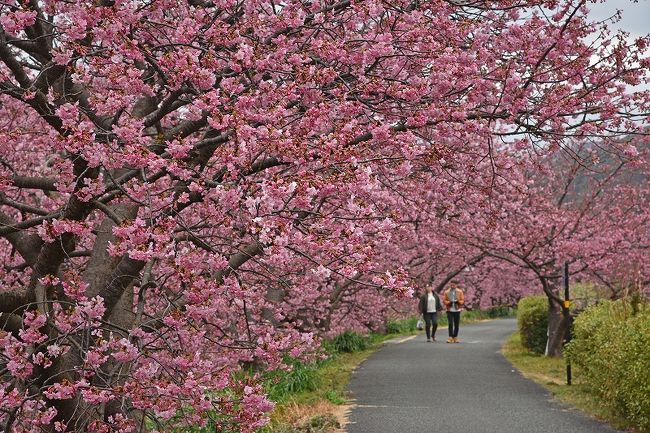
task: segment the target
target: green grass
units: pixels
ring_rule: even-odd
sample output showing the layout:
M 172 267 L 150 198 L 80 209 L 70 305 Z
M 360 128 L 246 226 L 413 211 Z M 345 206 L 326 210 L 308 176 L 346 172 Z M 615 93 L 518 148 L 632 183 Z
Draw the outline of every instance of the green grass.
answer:
M 343 353 L 353 353 L 367 349 L 372 343 L 372 335 L 362 335 L 355 332 L 347 331 L 338 335 L 332 339 L 324 342 L 323 346 L 330 354 Z
M 632 425 L 625 419 L 617 415 L 603 405 L 599 399 L 580 378 L 580 371 L 574 367 L 572 373 L 572 386 L 567 386 L 566 381 L 566 363 L 564 359 L 548 357 L 531 353 L 525 349 L 521 343 L 519 331 L 509 337 L 502 349 L 503 354 L 523 375 L 548 389 L 558 400 L 567 405 L 575 408 L 593 417 L 607 422 L 619 429 L 631 429 Z

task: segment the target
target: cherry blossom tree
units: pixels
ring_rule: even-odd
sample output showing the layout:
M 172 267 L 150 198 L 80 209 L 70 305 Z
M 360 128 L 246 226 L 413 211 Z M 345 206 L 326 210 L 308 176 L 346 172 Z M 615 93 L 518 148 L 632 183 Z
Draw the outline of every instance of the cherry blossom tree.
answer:
M 482 228 L 473 232 L 461 227 L 454 235 L 455 239 L 483 251 L 486 256 L 503 261 L 506 269 L 495 267 L 484 271 L 493 272 L 499 268 L 503 273 L 517 272 L 519 282 L 540 288 L 549 298 L 549 341 L 547 355 L 559 355 L 568 325 L 568 317 L 562 314 L 563 295 L 561 289 L 564 265 L 569 263 L 571 275 L 585 281 L 608 285 L 616 295 L 613 280 L 620 278 L 622 268 L 627 270 L 626 280 L 634 279 L 637 286 L 648 279 L 648 270 L 645 264 L 650 233 L 647 229 L 650 222 L 647 154 L 608 153 L 593 143 L 582 143 L 571 148 L 570 158 L 565 151 L 536 159 L 537 170 L 521 173 L 524 180 L 493 204 L 498 217 L 485 222 Z M 481 219 L 473 218 L 474 225 L 480 224 Z M 528 279 L 521 273 L 522 269 L 528 272 Z M 491 283 L 501 282 L 499 278 L 494 278 Z
M 483 258 L 482 246 L 464 246 L 462 257 L 442 254 L 453 238 L 445 235 L 454 225 L 477 232 L 492 221 L 491 202 L 504 202 L 501 191 L 523 182 L 517 153 L 526 150 L 544 155 L 559 148 L 568 151 L 575 137 L 600 137 L 605 145 L 636 131 L 648 112 L 647 93 L 626 93 L 625 87 L 643 82 L 647 69 L 646 38 L 631 43 L 586 20 L 586 1 L 569 0 L 286 2 L 184 1 L 86 1 L 23 0 L 3 2 L 0 12 L 0 100 L 2 145 L 0 149 L 0 300 L 1 350 L 0 420 L 5 431 L 166 431 L 211 422 L 222 431 L 252 432 L 265 423 L 269 408 L 254 368 L 283 368 L 283 356 L 308 357 L 316 346 L 315 335 L 378 326 L 388 312 L 388 300 L 408 296 L 415 260 L 447 259 L 457 270 Z

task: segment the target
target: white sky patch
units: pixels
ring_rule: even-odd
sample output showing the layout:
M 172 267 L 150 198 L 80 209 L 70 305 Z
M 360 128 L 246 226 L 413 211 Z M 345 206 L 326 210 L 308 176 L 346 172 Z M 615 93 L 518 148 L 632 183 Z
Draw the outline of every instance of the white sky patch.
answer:
M 589 3 L 588 7 L 590 10 L 588 17 L 594 21 L 601 21 L 609 19 L 616 14 L 618 9 L 622 11 L 622 18 L 618 21 L 608 23 L 609 28 L 613 31 L 622 30 L 629 33 L 628 40 L 629 44 L 637 38 L 646 36 L 650 34 L 650 0 L 607 0 L 602 3 Z M 628 91 L 635 91 L 650 90 L 650 83 L 631 87 L 628 87 Z
M 635 38 L 650 33 L 650 0 L 640 0 L 636 1 L 630 0 L 608 0 L 604 3 L 588 4 L 590 11 L 589 16 L 591 19 L 601 21 L 615 15 L 618 9 L 622 10 L 622 20 L 609 26 L 613 29 L 620 29 L 629 32 L 631 37 Z

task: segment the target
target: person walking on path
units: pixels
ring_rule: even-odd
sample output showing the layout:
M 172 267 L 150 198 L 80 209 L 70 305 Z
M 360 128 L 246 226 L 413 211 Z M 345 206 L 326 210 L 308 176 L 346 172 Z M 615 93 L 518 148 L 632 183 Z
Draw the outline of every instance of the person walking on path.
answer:
M 420 297 L 418 309 L 423 316 L 425 323 L 425 329 L 427 340 L 425 341 L 430 342 L 435 341 L 435 335 L 438 325 L 437 312 L 443 309 L 439 296 L 433 291 L 432 287 L 427 287 L 424 294 Z
M 444 302 L 447 312 L 449 336 L 447 343 L 459 343 L 458 336 L 461 310 L 464 305 L 464 292 L 458 286 L 457 282 L 452 281 L 449 288 L 444 293 Z

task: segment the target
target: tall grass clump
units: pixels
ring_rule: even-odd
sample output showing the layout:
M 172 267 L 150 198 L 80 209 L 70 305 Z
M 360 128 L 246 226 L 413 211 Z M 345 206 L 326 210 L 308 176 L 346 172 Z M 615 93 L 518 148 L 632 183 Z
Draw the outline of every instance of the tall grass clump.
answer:
M 352 353 L 368 349 L 372 343 L 370 337 L 351 331 L 347 331 L 336 336 L 330 340 L 324 343 L 325 349 L 334 354 L 339 353 Z
M 318 386 L 318 362 L 304 363 L 294 360 L 289 362 L 292 367 L 290 371 L 278 370 L 266 373 L 265 388 L 270 399 L 277 403 L 283 403 L 289 396 L 303 392 L 307 392 L 316 390 Z

